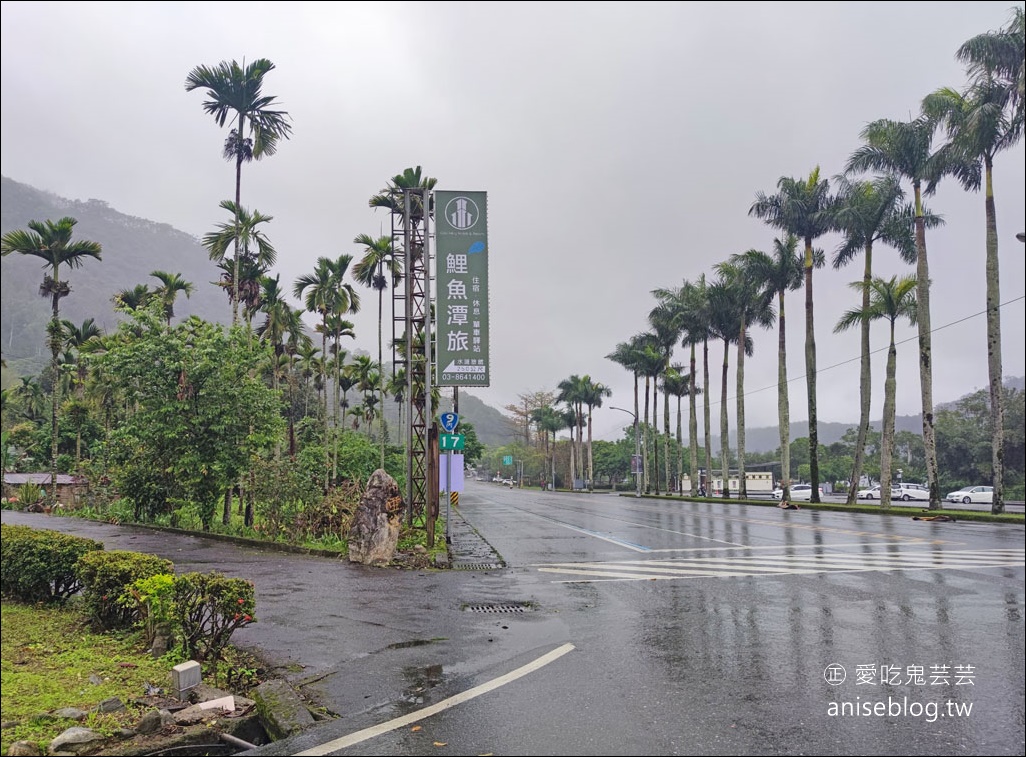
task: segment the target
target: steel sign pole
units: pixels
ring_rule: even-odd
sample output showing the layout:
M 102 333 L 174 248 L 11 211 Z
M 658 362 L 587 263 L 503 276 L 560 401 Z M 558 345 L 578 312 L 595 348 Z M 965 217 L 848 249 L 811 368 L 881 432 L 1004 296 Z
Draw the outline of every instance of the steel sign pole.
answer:
M 451 488 L 452 484 L 451 480 L 452 472 L 451 461 L 452 455 L 452 451 L 446 451 L 447 460 L 446 469 L 446 501 L 447 505 L 446 510 L 446 544 L 451 545 L 451 531 L 450 527 L 451 517 Z

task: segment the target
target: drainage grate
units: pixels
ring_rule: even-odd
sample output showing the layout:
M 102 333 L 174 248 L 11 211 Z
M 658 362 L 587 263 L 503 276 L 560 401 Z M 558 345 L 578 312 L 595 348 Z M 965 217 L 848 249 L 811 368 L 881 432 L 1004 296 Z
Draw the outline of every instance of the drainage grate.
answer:
M 506 566 L 502 563 L 497 563 L 492 562 L 488 563 L 453 563 L 453 569 L 462 570 L 494 570 L 501 569 Z
M 502 613 L 522 613 L 530 609 L 530 605 L 523 603 L 508 603 L 504 604 L 487 604 L 465 605 L 463 609 L 468 612 L 487 613 L 497 614 Z

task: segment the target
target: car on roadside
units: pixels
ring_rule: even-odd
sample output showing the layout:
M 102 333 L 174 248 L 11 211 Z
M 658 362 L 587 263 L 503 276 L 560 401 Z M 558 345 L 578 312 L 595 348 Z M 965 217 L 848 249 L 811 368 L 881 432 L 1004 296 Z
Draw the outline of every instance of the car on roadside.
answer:
M 945 497 L 946 501 L 954 503 L 971 504 L 992 504 L 993 500 L 993 486 L 969 486 L 950 493 Z
M 800 501 L 811 501 L 812 489 L 811 484 L 794 484 L 790 486 L 790 499 Z M 775 488 L 772 494 L 775 499 L 780 500 L 783 495 L 783 488 Z M 820 500 L 823 496 L 823 491 L 820 486 L 819 491 Z
M 903 501 L 929 501 L 930 497 L 929 489 L 925 486 L 920 484 L 902 483 L 897 486 L 898 490 L 897 498 Z M 892 499 L 896 496 L 892 494 Z
M 857 499 L 872 500 L 879 500 L 882 496 L 882 490 L 879 484 L 868 488 L 857 491 Z M 891 499 L 896 500 L 901 499 L 901 488 L 897 485 L 892 483 L 891 490 Z

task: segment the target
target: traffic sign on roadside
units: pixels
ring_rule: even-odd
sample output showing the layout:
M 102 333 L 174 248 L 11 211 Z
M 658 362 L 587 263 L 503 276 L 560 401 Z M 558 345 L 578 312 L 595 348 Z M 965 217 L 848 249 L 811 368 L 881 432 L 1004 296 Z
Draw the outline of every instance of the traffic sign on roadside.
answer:
M 448 433 L 453 433 L 458 425 L 459 419 L 458 413 L 446 412 L 445 413 L 441 413 L 439 417 L 440 423 L 444 431 Z
M 465 436 L 461 434 L 454 434 L 449 433 L 439 435 L 439 447 L 440 451 L 463 451 L 465 443 Z

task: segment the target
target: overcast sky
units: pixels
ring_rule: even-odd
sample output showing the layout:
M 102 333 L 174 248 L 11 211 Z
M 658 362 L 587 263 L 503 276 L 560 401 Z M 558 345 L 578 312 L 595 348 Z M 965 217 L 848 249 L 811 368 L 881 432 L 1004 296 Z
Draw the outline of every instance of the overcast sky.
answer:
M 491 388 L 466 390 L 499 408 L 524 394 L 553 389 L 570 374 L 589 375 L 614 391 L 595 416 L 595 438 L 615 437 L 631 419 L 608 406 L 632 407 L 632 376 L 604 357 L 621 342 L 646 329 L 655 289 L 714 274 L 713 265 L 749 248 L 771 251 L 776 231 L 747 215 L 757 192 L 773 193 L 780 177 L 805 177 L 818 165 L 826 178 L 840 173 L 868 121 L 917 115 L 922 97 L 942 86 L 963 87 L 966 75 L 954 52 L 968 38 L 1006 25 L 1014 2 L 591 3 L 322 3 L 89 3 L 2 2 L 2 67 L 2 175 L 75 200 L 100 199 L 122 212 L 172 225 L 198 237 L 226 219 L 218 203 L 234 194 L 234 167 L 220 158 L 225 132 L 202 109 L 203 93 L 184 91 L 185 76 L 197 65 L 266 57 L 276 65 L 263 86 L 293 118 L 294 135 L 272 157 L 243 166 L 242 204 L 275 218 L 265 229 L 279 252 L 277 270 L 285 284 L 312 270 L 317 256 L 360 255 L 354 236 L 389 232 L 388 214 L 368 208 L 368 199 L 407 167 L 420 166 L 443 189 L 488 192 Z M 927 204 L 947 222 L 927 238 L 931 271 L 935 401 L 944 402 L 986 386 L 984 199 L 948 180 Z M 858 299 L 847 285 L 861 276 L 861 256 L 849 268 L 815 272 L 820 421 L 858 420 L 858 330 L 834 336 L 833 325 Z M 1024 150 L 1022 143 L 995 162 L 995 187 L 1001 263 L 1003 349 L 1005 376 L 1022 376 L 1024 369 L 1024 248 L 1014 235 L 1024 228 Z M 761 330 L 746 366 L 747 426 L 776 425 L 776 335 Z M 803 293 L 787 300 L 791 420 L 806 420 Z M 898 414 L 919 412 L 920 398 L 914 327 L 899 328 Z M 377 307 L 366 289 L 356 345 L 376 355 Z M 876 249 L 875 270 L 882 277 L 913 272 L 890 249 Z M 874 355 L 873 418 L 882 415 L 884 352 Z M 886 326 L 873 328 L 873 349 L 886 348 Z M 718 431 L 719 381 L 714 378 L 713 424 Z M 818 242 L 831 256 L 840 239 L 830 235 Z M 715 375 L 723 355 L 718 344 L 710 351 Z M 728 403 L 734 419 L 733 355 Z

